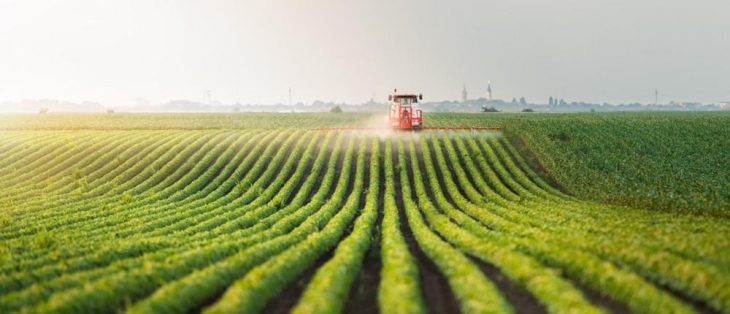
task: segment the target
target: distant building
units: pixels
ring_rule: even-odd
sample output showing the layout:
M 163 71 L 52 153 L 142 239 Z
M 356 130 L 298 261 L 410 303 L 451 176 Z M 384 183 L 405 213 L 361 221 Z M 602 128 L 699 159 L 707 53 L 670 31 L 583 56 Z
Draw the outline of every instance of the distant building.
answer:
M 730 109 L 730 101 L 726 101 L 724 102 L 719 102 L 717 103 L 717 107 L 720 109 L 727 110 L 725 109 Z
M 467 91 L 465 85 L 466 84 L 464 84 L 462 92 L 462 102 L 465 103 L 466 103 L 468 98 L 467 97 Z
M 486 99 L 487 101 L 491 101 L 493 99 L 492 96 L 491 82 L 489 80 L 486 95 Z

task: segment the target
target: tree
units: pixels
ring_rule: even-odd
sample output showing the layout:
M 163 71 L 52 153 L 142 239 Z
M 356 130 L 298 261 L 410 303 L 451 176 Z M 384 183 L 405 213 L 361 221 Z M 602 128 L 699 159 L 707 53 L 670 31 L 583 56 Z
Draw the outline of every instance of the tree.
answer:
M 526 99 L 523 97 L 521 97 L 520 100 L 520 104 L 525 105 L 527 104 Z
M 483 106 L 482 108 L 482 112 L 499 112 L 501 111 L 494 107 L 489 107 Z
M 330 112 L 333 113 L 341 113 L 344 111 L 339 107 L 341 106 L 336 105 L 330 109 Z
M 534 112 L 534 109 L 530 108 L 526 108 L 521 111 L 527 113 Z

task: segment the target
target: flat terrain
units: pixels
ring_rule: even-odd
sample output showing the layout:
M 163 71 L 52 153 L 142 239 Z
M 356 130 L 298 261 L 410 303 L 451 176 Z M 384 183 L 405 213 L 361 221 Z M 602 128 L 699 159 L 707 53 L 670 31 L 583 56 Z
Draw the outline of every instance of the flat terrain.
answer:
M 728 215 L 730 211 L 730 125 L 730 112 L 641 112 L 637 113 L 533 114 L 499 114 L 485 115 L 463 114 L 438 114 L 431 122 L 437 124 L 502 125 L 514 144 L 518 145 L 522 154 L 536 159 L 529 161 L 548 177 L 553 178 L 566 190 L 575 195 L 585 199 L 659 210 Z
M 704 181 L 706 193 L 694 194 L 703 185 L 691 185 L 692 194 L 675 190 L 681 180 L 658 172 L 653 187 L 658 201 L 636 202 L 631 199 L 648 190 L 616 193 L 650 179 L 631 175 L 637 170 L 660 171 L 683 156 L 667 156 L 667 161 L 640 168 L 638 156 L 653 155 L 656 149 L 636 152 L 624 168 L 610 169 L 619 153 L 602 146 L 584 146 L 588 141 L 611 141 L 620 123 L 636 123 L 627 145 L 662 145 L 663 141 L 643 133 L 657 128 L 655 118 L 631 116 L 628 122 L 613 121 L 614 117 L 576 118 L 580 127 L 565 127 L 569 115 L 426 115 L 433 125 L 501 125 L 506 131 L 455 131 L 408 133 L 315 131 L 311 128 L 372 124 L 373 116 L 356 114 L 106 115 L 0 115 L 0 312 L 80 313 L 126 311 L 136 313 L 372 312 L 563 313 L 730 313 L 730 223 L 727 217 L 727 168 L 711 172 L 692 161 L 680 169 L 691 182 Z M 690 133 L 675 145 L 681 149 L 702 139 L 721 147 L 705 147 L 707 160 L 722 168 L 727 148 L 712 117 L 705 116 L 707 132 Z M 629 183 L 610 185 L 595 178 L 595 157 L 606 155 L 606 172 Z M 663 208 L 661 195 L 676 193 L 682 201 L 669 200 Z M 594 188 L 605 192 L 595 197 L 585 196 Z

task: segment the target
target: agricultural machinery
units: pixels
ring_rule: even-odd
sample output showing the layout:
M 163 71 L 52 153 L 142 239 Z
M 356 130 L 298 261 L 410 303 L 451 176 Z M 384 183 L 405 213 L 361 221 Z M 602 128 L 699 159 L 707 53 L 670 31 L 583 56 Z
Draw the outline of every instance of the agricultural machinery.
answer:
M 418 101 L 423 99 L 422 93 L 418 95 L 412 94 L 397 94 L 397 90 L 394 90 L 394 93 L 388 96 L 391 107 L 388 120 L 390 125 L 393 129 L 408 130 L 415 130 L 423 128 L 423 116 Z

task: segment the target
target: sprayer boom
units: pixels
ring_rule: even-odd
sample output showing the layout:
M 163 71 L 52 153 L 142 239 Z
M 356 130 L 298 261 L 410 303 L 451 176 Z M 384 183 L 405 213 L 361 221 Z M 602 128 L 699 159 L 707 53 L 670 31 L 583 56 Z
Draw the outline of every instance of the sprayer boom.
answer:
M 457 126 L 453 127 L 423 127 L 407 129 L 394 128 L 394 130 L 399 131 L 430 131 L 451 130 L 474 131 L 499 131 L 503 128 L 494 126 L 490 127 L 478 126 Z M 383 128 L 359 127 L 328 127 L 326 128 L 315 128 L 310 130 L 319 131 L 370 131 L 374 132 L 383 131 Z

